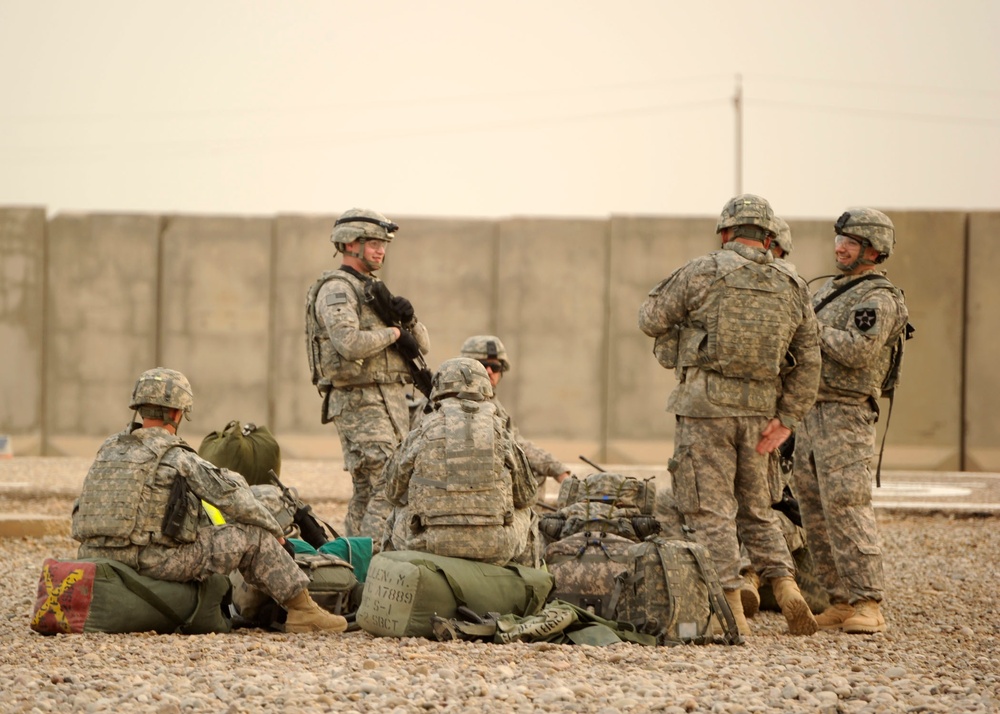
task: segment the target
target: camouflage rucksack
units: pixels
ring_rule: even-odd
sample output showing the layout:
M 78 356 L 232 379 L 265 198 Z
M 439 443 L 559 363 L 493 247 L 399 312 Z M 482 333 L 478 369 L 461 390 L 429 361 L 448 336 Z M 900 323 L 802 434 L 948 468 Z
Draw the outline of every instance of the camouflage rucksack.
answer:
M 540 517 L 539 529 L 550 541 L 566 538 L 577 533 L 590 533 L 611 534 L 638 541 L 660 530 L 653 515 L 656 496 L 656 487 L 652 479 L 643 480 L 615 473 L 599 472 L 582 479 L 572 476 L 562 481 L 556 505 L 557 512 Z
M 656 636 L 658 644 L 669 645 L 687 643 L 704 644 L 713 642 L 712 623 L 714 615 L 722 625 L 724 644 L 742 643 L 736 624 L 708 550 L 696 542 L 685 540 L 676 540 L 653 536 L 644 542 L 633 545 L 629 550 L 627 567 L 618 577 L 611 600 L 610 614 L 613 619 L 630 622 L 641 632 Z

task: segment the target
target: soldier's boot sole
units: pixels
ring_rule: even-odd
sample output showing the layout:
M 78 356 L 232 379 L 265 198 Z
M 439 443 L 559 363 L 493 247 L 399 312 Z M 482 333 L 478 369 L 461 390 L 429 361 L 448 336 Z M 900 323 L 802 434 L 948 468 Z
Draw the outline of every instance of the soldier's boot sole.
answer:
M 789 633 L 793 635 L 811 635 L 816 633 L 819 628 L 814 616 L 805 600 L 801 598 L 787 598 L 781 607 L 782 613 L 788 625 Z

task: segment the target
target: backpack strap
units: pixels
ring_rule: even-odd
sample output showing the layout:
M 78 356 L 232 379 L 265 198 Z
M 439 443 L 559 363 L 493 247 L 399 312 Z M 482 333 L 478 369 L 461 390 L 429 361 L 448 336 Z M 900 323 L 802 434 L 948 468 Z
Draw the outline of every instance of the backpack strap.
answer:
M 702 547 L 691 547 L 699 545 L 696 543 L 684 542 L 688 550 L 692 554 L 700 569 L 709 592 L 709 600 L 712 611 L 724 625 L 723 642 L 730 645 L 739 644 L 744 640 L 740 634 L 733 614 L 725 595 L 713 564 L 705 558 Z
M 856 280 L 844 284 L 835 289 L 814 307 L 814 312 L 818 314 L 820 310 L 844 293 L 863 281 L 882 279 L 888 288 L 893 286 L 881 273 L 867 273 Z
M 183 618 L 155 593 L 150 590 L 138 580 L 136 571 L 121 563 L 109 560 L 105 563 L 118 574 L 123 584 L 126 588 L 156 609 L 175 625 L 175 632 L 180 632 L 187 621 Z

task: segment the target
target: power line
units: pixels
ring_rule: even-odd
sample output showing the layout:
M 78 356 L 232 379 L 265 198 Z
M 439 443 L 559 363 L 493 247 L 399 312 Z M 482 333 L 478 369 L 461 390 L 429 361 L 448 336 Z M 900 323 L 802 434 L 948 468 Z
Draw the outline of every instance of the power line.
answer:
M 884 118 L 893 118 L 934 123 L 948 123 L 987 126 L 1000 126 L 1000 118 L 975 117 L 933 114 L 892 110 L 869 109 L 854 107 L 845 107 L 821 104 L 759 98 L 753 98 L 749 100 L 743 100 L 747 104 L 796 108 L 824 112 L 860 116 L 870 116 Z
M 971 90 L 927 85 L 903 84 L 822 78 L 811 78 L 783 75 L 762 74 L 758 75 L 749 75 L 753 78 L 771 79 L 780 81 L 812 85 L 820 84 L 852 88 L 862 88 L 880 90 L 903 91 L 972 96 L 1000 99 L 1000 91 Z

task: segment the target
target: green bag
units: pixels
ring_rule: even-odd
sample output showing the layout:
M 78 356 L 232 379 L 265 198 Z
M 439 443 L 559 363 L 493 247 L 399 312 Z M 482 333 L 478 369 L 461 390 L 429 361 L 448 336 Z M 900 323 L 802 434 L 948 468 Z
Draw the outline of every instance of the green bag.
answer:
M 461 605 L 480 615 L 492 612 L 525 616 L 537 613 L 543 606 L 553 586 L 553 577 L 545 571 L 514 564 L 503 566 L 413 551 L 389 551 L 379 553 L 372 559 L 356 618 L 359 627 L 372 635 L 395 637 L 433 637 L 431 618 L 435 615 L 446 618 L 454 617 Z
M 368 537 L 339 537 L 320 546 L 316 551 L 321 554 L 331 554 L 350 563 L 354 570 L 354 574 L 359 583 L 364 583 L 367 578 L 368 569 L 373 556 L 373 540 Z
M 330 553 L 321 553 L 305 541 L 294 538 L 286 538 L 295 550 L 294 561 L 311 578 L 307 588 L 312 599 L 325 610 L 335 614 L 346 615 L 355 611 L 360 603 L 359 584 L 350 563 Z M 233 601 L 240 618 L 240 624 L 282 630 L 287 614 L 285 610 L 269 596 L 245 582 L 239 572 L 232 572 L 229 577 L 233 584 Z
M 196 634 L 229 632 L 232 628 L 230 602 L 230 581 L 225 575 L 214 574 L 200 582 L 177 582 L 158 580 L 140 575 L 123 563 L 104 558 L 63 561 L 49 558 L 43 562 L 30 628 L 42 634 L 97 632 L 114 633 L 144 632 Z
M 198 450 L 198 455 L 216 466 L 238 472 L 244 477 L 249 485 L 268 484 L 274 483 L 268 474 L 271 469 L 280 476 L 280 448 L 275 438 L 266 426 L 260 426 L 250 423 L 243 425 L 238 421 L 234 420 L 229 422 L 221 432 L 213 431 L 204 438 Z

